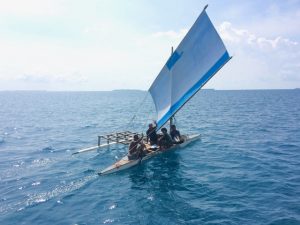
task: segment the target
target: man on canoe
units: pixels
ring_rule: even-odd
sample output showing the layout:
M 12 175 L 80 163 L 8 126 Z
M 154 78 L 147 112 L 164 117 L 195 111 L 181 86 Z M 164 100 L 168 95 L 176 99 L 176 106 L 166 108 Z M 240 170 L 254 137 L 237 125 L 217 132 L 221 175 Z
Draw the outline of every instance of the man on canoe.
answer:
M 159 139 L 158 142 L 161 150 L 164 150 L 171 147 L 173 144 L 173 143 L 172 139 L 168 133 L 166 128 L 163 128 L 161 129 L 162 135 Z
M 145 146 L 143 142 L 141 137 L 140 140 L 137 134 L 135 134 L 132 142 L 130 143 L 129 148 L 128 159 L 131 160 L 135 160 L 140 158 L 144 156 L 144 152 Z
M 181 137 L 180 132 L 177 130 L 175 125 L 171 125 L 170 130 L 171 128 L 170 133 L 170 135 L 172 139 L 174 144 L 178 144 L 183 143 L 183 141 Z
M 147 137 L 147 143 L 150 139 L 150 145 L 157 145 L 158 137 L 157 138 L 156 127 L 156 123 L 154 127 L 152 123 L 150 123 L 149 126 L 148 130 L 146 131 Z

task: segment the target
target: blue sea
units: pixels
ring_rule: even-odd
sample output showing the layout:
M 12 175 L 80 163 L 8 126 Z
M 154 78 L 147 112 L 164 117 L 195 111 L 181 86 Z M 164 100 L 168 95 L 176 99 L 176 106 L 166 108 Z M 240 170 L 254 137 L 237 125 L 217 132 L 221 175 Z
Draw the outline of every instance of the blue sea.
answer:
M 71 155 L 78 149 L 97 145 L 97 135 L 126 130 L 145 132 L 147 125 L 155 116 L 155 108 L 149 95 L 142 91 L 119 91 L 107 92 L 57 92 L 35 91 L 14 91 L 0 92 L 0 224 L 180 224 L 246 224 L 289 225 L 300 224 L 300 90 L 272 90 L 226 91 L 202 90 L 176 115 L 176 124 L 181 133 L 201 133 L 201 139 L 183 149 L 159 155 L 143 164 L 119 173 L 99 177 L 96 172 L 103 169 L 127 153 L 126 146 L 115 146 L 83 154 Z

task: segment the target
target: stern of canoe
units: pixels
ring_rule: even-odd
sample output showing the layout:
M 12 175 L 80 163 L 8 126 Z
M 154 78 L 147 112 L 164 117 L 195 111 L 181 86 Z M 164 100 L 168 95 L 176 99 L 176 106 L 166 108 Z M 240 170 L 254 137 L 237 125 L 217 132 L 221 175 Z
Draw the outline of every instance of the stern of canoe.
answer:
M 98 173 L 100 175 L 104 175 L 116 172 L 127 169 L 128 168 L 132 167 L 138 164 L 140 162 L 139 158 L 138 160 L 129 160 L 127 156 L 125 156 L 120 160 L 103 170 Z

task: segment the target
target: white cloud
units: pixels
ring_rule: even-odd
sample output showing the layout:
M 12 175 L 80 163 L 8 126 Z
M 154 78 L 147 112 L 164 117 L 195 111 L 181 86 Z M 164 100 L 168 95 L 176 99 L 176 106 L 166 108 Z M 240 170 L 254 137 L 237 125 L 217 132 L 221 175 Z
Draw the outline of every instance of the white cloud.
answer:
M 223 22 L 218 28 L 219 32 L 225 43 L 230 53 L 234 55 L 233 59 L 220 72 L 221 76 L 212 80 L 208 85 L 211 86 L 222 89 L 226 82 L 226 89 L 232 89 L 271 88 L 294 88 L 300 86 L 299 66 L 300 52 L 300 46 L 298 42 L 286 37 L 276 36 L 278 37 L 264 37 L 245 29 L 240 29 L 228 22 Z
M 26 0 L 22 1 L 18 0 L 0 0 L 0 13 L 2 14 L 6 14 L 18 16 L 40 16 L 51 15 L 55 15 L 61 12 L 62 6 L 63 1 L 41 0 Z
M 153 37 L 158 38 L 162 38 L 177 39 L 181 39 L 185 36 L 188 31 L 188 29 L 181 29 L 177 32 L 172 30 L 161 32 L 163 31 L 157 32 L 152 34 Z
M 219 27 L 219 31 L 222 38 L 226 41 L 238 43 L 242 43 L 253 45 L 262 49 L 270 48 L 275 50 L 281 47 L 292 47 L 297 46 L 300 44 L 296 41 L 291 41 L 290 39 L 279 36 L 272 39 L 272 38 L 261 37 L 256 35 L 245 29 L 238 29 L 234 27 L 233 26 L 230 22 L 223 22 Z
M 14 0 L 8 1 L 0 0 L 0 16 L 2 29 L 0 29 L 0 89 L 37 88 L 61 90 L 106 90 L 122 88 L 136 88 L 147 89 L 151 84 L 170 55 L 171 46 L 176 47 L 189 29 L 179 29 L 187 21 L 188 15 L 181 19 L 181 23 L 157 22 L 149 17 L 145 16 L 142 23 L 138 23 L 135 11 L 131 6 L 129 11 L 124 10 L 125 2 L 123 6 L 117 1 L 92 1 L 84 4 L 79 1 L 59 0 L 32 0 L 24 1 Z M 272 15 L 264 19 L 262 15 L 266 11 L 254 9 L 251 4 L 241 4 L 246 11 L 237 10 L 234 3 L 214 14 L 217 16 L 231 14 L 228 20 L 233 22 L 224 22 L 218 27 L 229 52 L 235 56 L 208 85 L 215 88 L 225 89 L 299 87 L 299 63 L 300 59 L 299 26 L 300 11 L 294 10 L 291 15 L 288 11 L 284 16 L 280 16 L 280 8 L 270 8 Z M 155 18 L 159 17 L 166 12 L 157 11 Z M 244 18 L 246 13 L 252 13 L 252 19 Z M 137 2 L 138 8 L 146 8 L 143 4 Z M 248 29 L 237 28 L 237 24 Z M 196 8 L 191 2 L 190 8 Z
M 47 89 L 47 83 L 50 89 L 67 90 L 73 89 L 86 90 L 107 90 L 125 88 L 132 88 L 147 89 L 159 71 L 165 60 L 164 54 L 158 53 L 158 49 L 164 48 L 165 52 L 169 54 L 169 48 L 172 42 L 166 47 L 164 41 L 167 38 L 156 38 L 149 34 L 141 34 L 128 29 L 121 28 L 103 23 L 98 23 L 95 25 L 89 26 L 83 30 L 85 41 L 91 41 L 82 45 L 68 45 L 56 40 L 35 40 L 12 40 L 4 37 L 0 38 L 0 82 L 0 89 L 19 89 L 35 88 L 39 83 L 43 89 Z M 147 45 L 142 47 L 138 44 L 138 40 L 147 40 Z
M 12 79 L 19 81 L 33 83 L 80 83 L 87 82 L 88 78 L 78 72 L 72 72 L 74 73 L 60 74 L 50 74 L 44 73 L 26 74 L 18 75 Z

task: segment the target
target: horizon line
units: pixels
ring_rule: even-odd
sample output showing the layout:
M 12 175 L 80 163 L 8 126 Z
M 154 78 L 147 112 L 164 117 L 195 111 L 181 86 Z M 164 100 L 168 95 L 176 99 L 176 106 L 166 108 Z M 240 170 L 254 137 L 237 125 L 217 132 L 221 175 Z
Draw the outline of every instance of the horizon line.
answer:
M 124 91 L 135 91 L 148 92 L 148 90 L 136 89 L 121 89 L 103 90 L 31 90 L 18 89 L 14 90 L 0 90 L 0 92 L 105 92 Z M 300 90 L 300 88 L 262 88 L 244 89 L 222 89 L 206 88 L 202 88 L 204 89 L 200 89 L 201 92 L 201 90 L 208 91 L 257 91 L 262 90 L 260 91 L 271 90 Z

